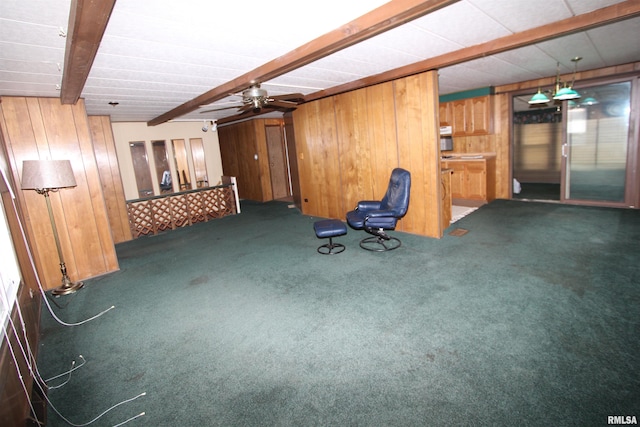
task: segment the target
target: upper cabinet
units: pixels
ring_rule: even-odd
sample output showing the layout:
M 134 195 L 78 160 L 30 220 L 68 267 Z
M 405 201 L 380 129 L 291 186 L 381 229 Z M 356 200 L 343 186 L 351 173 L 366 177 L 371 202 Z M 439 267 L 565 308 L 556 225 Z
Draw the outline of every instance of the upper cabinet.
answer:
M 491 114 L 492 108 L 492 97 L 489 95 L 441 103 L 439 111 L 441 126 L 452 126 L 452 136 L 463 136 L 486 135 L 492 133 L 492 118 Z
M 453 126 L 453 112 L 452 114 L 453 106 L 453 102 L 440 102 L 439 105 L 439 116 L 440 126 Z

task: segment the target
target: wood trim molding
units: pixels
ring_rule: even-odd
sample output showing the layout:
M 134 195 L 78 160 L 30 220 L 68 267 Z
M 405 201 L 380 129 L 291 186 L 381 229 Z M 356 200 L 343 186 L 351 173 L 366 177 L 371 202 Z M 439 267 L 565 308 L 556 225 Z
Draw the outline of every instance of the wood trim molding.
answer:
M 116 0 L 103 0 L 99 1 L 81 0 L 72 0 L 71 4 L 66 44 L 64 67 L 60 97 L 62 104 L 76 104 L 81 94 L 93 63 Z
M 292 51 L 230 81 L 206 92 L 151 120 L 147 124 L 152 127 L 193 111 L 200 107 L 226 97 L 230 93 L 235 93 L 245 89 L 252 84 L 266 81 L 272 79 L 329 55 L 427 14 L 457 2 L 458 0 L 393 0 L 362 16 L 334 30 L 311 41 Z

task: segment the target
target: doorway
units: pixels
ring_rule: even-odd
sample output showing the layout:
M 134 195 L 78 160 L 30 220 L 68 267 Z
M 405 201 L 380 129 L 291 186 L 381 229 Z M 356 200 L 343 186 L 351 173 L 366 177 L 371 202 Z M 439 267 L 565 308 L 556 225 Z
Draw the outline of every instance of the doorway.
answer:
M 581 96 L 575 100 L 544 104 L 541 108 L 527 104 L 533 93 L 513 96 L 512 142 L 513 146 L 513 199 L 554 201 L 565 203 L 610 206 L 632 205 L 632 193 L 627 185 L 634 180 L 632 176 L 634 160 L 629 155 L 635 145 L 631 129 L 631 114 L 632 82 L 628 80 L 586 85 L 576 88 Z
M 269 160 L 270 175 L 273 199 L 278 200 L 287 198 L 291 195 L 289 173 L 285 144 L 283 126 L 279 125 L 265 125 L 265 130 L 268 156 Z

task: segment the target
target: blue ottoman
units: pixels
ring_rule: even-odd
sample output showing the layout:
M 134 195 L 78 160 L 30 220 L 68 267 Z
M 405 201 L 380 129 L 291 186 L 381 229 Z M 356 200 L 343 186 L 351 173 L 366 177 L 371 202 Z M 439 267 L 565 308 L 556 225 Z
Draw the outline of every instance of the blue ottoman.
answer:
M 320 254 L 325 254 L 325 255 L 342 253 L 345 249 L 345 246 L 339 243 L 333 243 L 332 238 L 338 236 L 347 234 L 347 228 L 345 224 L 339 220 L 331 219 L 314 222 L 314 230 L 318 238 L 329 238 L 329 243 L 320 246 L 317 250 Z

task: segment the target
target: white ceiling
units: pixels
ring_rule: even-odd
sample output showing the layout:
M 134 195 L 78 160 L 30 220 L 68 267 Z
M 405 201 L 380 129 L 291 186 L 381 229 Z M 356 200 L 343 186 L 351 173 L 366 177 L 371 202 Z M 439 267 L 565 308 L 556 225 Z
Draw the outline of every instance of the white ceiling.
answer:
M 226 82 L 244 74 L 364 14 L 386 2 L 382 0 L 324 0 L 320 2 L 285 0 L 270 2 L 253 0 L 220 2 L 205 0 L 183 0 L 179 2 L 152 0 L 119 0 L 116 4 L 82 94 L 89 115 L 110 115 L 113 121 L 148 121 Z M 297 92 L 309 94 L 443 54 L 612 5 L 622 0 L 463 0 L 262 84 L 271 96 Z M 559 60 L 562 74 L 573 71 L 572 57 L 580 56 L 579 69 L 584 70 L 640 61 L 640 17 L 453 66 L 440 69 L 440 94 L 553 76 Z M 0 95 L 58 97 L 62 78 L 70 0 L 0 0 Z M 213 120 L 236 114 L 233 109 L 201 114 L 202 110 L 239 104 L 241 97 L 231 96 L 179 118 L 185 120 Z M 115 108 L 108 102 L 119 102 Z

